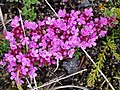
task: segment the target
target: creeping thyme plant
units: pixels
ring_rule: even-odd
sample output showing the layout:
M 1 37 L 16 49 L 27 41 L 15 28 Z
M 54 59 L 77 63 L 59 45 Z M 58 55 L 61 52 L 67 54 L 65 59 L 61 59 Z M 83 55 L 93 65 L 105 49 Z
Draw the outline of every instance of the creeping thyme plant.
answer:
M 34 22 L 26 20 L 25 19 L 24 24 L 25 32 L 23 29 L 21 24 L 20 23 L 20 18 L 16 15 L 10 24 L 12 28 L 12 32 L 7 31 L 5 35 L 5 38 L 9 41 L 10 45 L 9 52 L 4 54 L 4 60 L 0 62 L 3 66 L 7 65 L 8 72 L 9 72 L 11 76 L 10 78 L 11 80 L 15 80 L 16 83 L 18 83 L 18 79 L 16 78 L 18 73 L 17 73 L 19 70 L 19 81 L 21 84 L 24 83 L 23 78 L 28 77 L 33 78 L 37 76 L 36 71 L 38 68 L 36 67 L 42 67 L 46 65 L 56 64 L 56 61 L 65 59 L 72 58 L 77 48 L 83 47 L 84 49 L 89 48 L 96 46 L 96 41 L 100 36 L 100 38 L 105 36 L 107 32 L 108 27 L 111 26 L 112 18 L 105 17 L 101 16 L 100 18 L 93 18 L 93 9 L 91 8 L 87 8 L 83 10 L 85 11 L 77 11 L 73 10 L 72 9 L 70 13 L 67 13 L 65 9 L 61 10 L 61 8 L 58 12 L 59 19 L 48 17 L 41 21 L 39 19 L 36 24 L 36 22 Z

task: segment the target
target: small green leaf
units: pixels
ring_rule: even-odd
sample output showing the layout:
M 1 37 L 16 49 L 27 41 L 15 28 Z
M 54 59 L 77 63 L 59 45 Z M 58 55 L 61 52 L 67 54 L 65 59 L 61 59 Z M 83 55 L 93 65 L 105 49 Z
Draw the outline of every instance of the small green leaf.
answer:
M 37 4 L 38 0 L 32 0 L 31 3 L 33 4 Z
M 28 11 L 26 7 L 23 7 L 22 10 L 23 11 L 22 14 L 24 15 L 28 15 Z

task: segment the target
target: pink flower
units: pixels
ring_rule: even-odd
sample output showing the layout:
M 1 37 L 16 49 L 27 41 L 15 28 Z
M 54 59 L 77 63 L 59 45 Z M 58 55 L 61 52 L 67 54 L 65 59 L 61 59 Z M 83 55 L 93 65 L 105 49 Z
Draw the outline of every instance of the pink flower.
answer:
M 46 24 L 45 23 L 44 21 L 43 21 L 38 20 L 38 26 L 40 27 Z
M 33 48 L 34 49 L 38 48 L 38 46 L 36 42 L 34 41 L 29 41 L 29 48 Z
M 10 46 L 12 50 L 13 50 L 17 49 L 16 42 L 12 43 L 14 42 L 10 42 Z
M 38 53 L 38 49 L 32 49 L 30 55 L 33 57 L 38 57 L 39 56 Z
M 81 47 L 85 49 L 89 46 L 88 45 L 86 41 L 82 41 L 78 46 L 79 47 Z
M 28 73 L 31 79 L 32 79 L 38 75 L 34 72 L 38 69 L 35 67 L 31 66 L 29 69 Z
M 4 67 L 6 64 L 6 62 L 4 61 L 0 61 L 0 65 L 2 65 Z
M 22 58 L 21 62 L 23 66 L 30 66 L 30 60 L 29 59 L 24 57 L 25 58 Z
M 18 60 L 18 62 L 22 62 L 22 58 L 24 58 L 24 56 L 20 51 L 18 55 L 16 55 L 16 57 Z
M 23 79 L 29 75 L 31 79 L 37 76 L 36 72 L 37 68 L 34 66 L 38 66 L 41 67 L 45 65 L 56 64 L 56 60 L 62 60 L 68 58 L 73 58 L 76 48 L 84 47 L 82 48 L 86 49 L 88 47 L 90 48 L 97 45 L 96 40 L 100 37 L 104 37 L 107 32 L 107 27 L 111 25 L 113 18 L 109 19 L 107 16 L 107 18 L 103 17 L 97 18 L 93 17 L 93 12 L 92 8 L 87 8 L 82 11 L 83 12 L 73 10 L 72 9 L 70 13 L 66 13 L 66 9 L 61 10 L 61 8 L 58 12 L 59 19 L 49 17 L 42 20 L 43 21 L 38 20 L 38 23 L 33 22 L 26 20 L 25 19 L 24 25 L 25 29 L 30 29 L 24 32 L 26 33 L 25 38 L 22 28 L 21 24 L 19 24 L 19 17 L 15 17 L 12 21 L 11 24 L 12 28 L 11 32 L 6 32 L 5 38 L 9 41 L 10 45 L 8 53 L 4 54 L 4 59 L 0 64 L 8 66 L 7 67 L 8 71 L 11 75 L 10 79 L 14 80 L 17 84 L 19 80 L 21 84 L 23 83 L 22 79 L 23 77 Z M 26 53 L 25 50 L 26 50 L 24 45 L 28 45 L 28 50 Z M 16 78 L 18 73 L 18 69 L 20 71 L 19 74 L 19 78 Z M 63 0 L 63 2 L 67 2 L 67 0 Z M 106 31 L 103 30 L 105 27 Z
M 63 17 L 64 18 L 66 14 L 66 10 L 65 9 L 61 10 L 61 8 L 58 12 L 58 16 L 61 17 Z
M 96 46 L 96 45 L 94 37 L 93 39 L 89 39 L 88 42 L 88 47 L 91 48 L 92 46 Z
M 78 36 L 79 31 L 78 27 L 77 29 L 74 27 L 72 27 L 71 32 L 74 36 Z
M 23 75 L 27 75 L 27 73 L 29 69 L 23 66 L 22 67 L 21 65 L 20 70 Z
M 63 60 L 63 57 L 61 53 L 59 52 L 55 53 L 54 52 L 55 59 L 58 60 Z
M 40 56 L 44 58 L 46 60 L 48 61 L 46 62 L 50 62 L 50 59 L 52 55 L 51 53 L 45 50 L 43 51 L 42 52 Z
M 56 64 L 56 61 L 54 60 L 51 61 L 52 64 Z
M 62 42 L 61 43 L 61 48 L 63 49 L 67 49 L 67 50 L 71 48 L 68 41 L 64 42 L 66 43 Z
M 39 35 L 35 33 L 34 32 L 31 39 L 36 42 L 38 41 L 39 38 L 40 40 L 41 35 Z
M 10 42 L 15 41 L 14 34 L 11 32 L 7 31 L 5 35 L 5 38 L 10 41 Z
M 27 37 L 23 38 L 21 40 L 22 45 L 23 45 L 27 44 L 28 46 L 29 42 L 29 38 Z
M 11 80 L 15 79 L 15 81 L 17 77 L 17 73 L 13 72 L 11 72 L 11 77 L 10 78 Z
M 80 42 L 80 38 L 76 36 L 70 36 L 68 40 L 69 40 L 69 45 L 74 48 L 78 46 Z
M 59 39 L 54 38 L 51 42 L 51 45 L 54 47 L 59 47 L 61 43 L 61 40 Z
M 39 43 L 39 46 L 43 48 L 41 49 L 45 49 L 47 47 L 47 43 L 44 39 L 40 42 L 42 43 Z
M 100 18 L 100 24 L 103 25 L 107 25 L 107 18 L 101 17 Z
M 67 2 L 67 0 L 62 0 L 62 2 Z
M 72 58 L 75 51 L 74 49 L 70 49 L 68 52 L 69 59 L 70 58 Z
M 16 27 L 20 25 L 19 23 L 20 19 L 18 16 L 15 16 L 11 23 L 11 24 L 12 27 Z
M 90 17 L 93 16 L 93 12 L 92 14 L 93 9 L 91 8 L 87 9 L 87 7 L 84 11 L 85 15 Z
M 48 25 L 53 25 L 53 23 L 55 20 L 55 18 L 52 18 L 48 17 L 46 23 Z
M 86 24 L 85 19 L 85 18 L 81 16 L 82 17 L 78 18 L 77 17 L 78 25 Z
M 100 37 L 104 37 L 106 35 L 107 31 L 105 31 L 101 30 L 99 34 Z
M 35 22 L 30 22 L 27 20 L 25 20 L 24 25 L 27 29 L 35 30 L 38 26 Z
M 86 25 L 84 29 L 81 29 L 81 33 L 83 36 L 87 36 L 92 34 L 94 31 L 93 26 L 91 25 Z

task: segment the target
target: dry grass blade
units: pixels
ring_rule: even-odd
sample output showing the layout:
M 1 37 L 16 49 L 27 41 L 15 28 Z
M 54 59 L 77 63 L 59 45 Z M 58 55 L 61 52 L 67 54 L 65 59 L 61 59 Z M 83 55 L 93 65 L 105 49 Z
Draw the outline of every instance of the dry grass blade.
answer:
M 57 66 L 54 71 L 55 72 L 58 70 L 59 66 L 59 59 L 57 59 Z
M 61 80 L 63 80 L 72 76 L 76 75 L 85 71 L 87 71 L 87 69 L 85 69 L 80 71 L 79 71 L 75 73 L 69 75 L 65 77 L 60 78 L 53 81 L 48 82 L 36 88 L 33 89 L 36 89 L 41 88 L 49 85 L 60 81 Z
M 3 30 L 4 34 L 7 30 L 4 22 L 2 11 L 0 6 L 0 17 L 2 24 L 4 28 L 4 32 Z
M 30 90 L 33 90 L 32 86 L 28 79 L 26 77 L 26 80 L 28 84 L 28 88 L 30 88 Z
M 67 86 L 59 86 L 49 90 L 56 90 L 66 88 L 73 88 L 85 90 L 90 90 L 85 87 L 79 86 L 69 85 L 65 85 Z
M 23 31 L 24 35 L 25 38 L 26 36 L 26 35 L 23 22 L 22 17 L 21 13 L 22 15 L 22 11 L 18 8 L 20 20 Z M 28 45 L 26 43 L 26 53 L 28 50 Z
M 35 89 L 37 87 L 37 83 L 35 77 L 34 78 Z M 37 88 L 36 90 L 38 90 Z
M 52 7 L 47 0 L 45 0 L 45 1 L 54 13 L 59 19 L 60 19 L 58 15 L 54 9 Z

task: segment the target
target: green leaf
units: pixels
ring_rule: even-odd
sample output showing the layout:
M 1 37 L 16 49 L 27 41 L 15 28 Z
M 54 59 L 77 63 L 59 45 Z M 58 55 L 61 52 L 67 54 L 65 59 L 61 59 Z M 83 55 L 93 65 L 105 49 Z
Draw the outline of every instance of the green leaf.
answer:
M 28 11 L 26 7 L 23 7 L 22 10 L 23 11 L 22 14 L 24 15 L 28 15 Z
M 105 15 L 106 16 L 110 14 L 110 12 L 108 8 L 105 8 L 104 16 Z
M 33 4 L 37 4 L 38 0 L 31 0 L 32 5 Z

